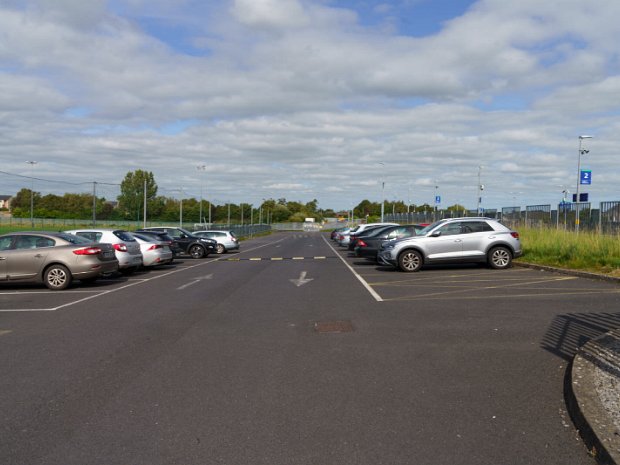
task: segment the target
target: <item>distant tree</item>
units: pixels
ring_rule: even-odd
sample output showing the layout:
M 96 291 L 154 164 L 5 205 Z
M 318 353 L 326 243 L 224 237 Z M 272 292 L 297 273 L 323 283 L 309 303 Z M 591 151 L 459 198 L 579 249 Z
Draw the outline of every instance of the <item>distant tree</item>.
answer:
M 14 217 L 22 218 L 26 218 L 30 216 L 31 196 L 31 190 L 26 188 L 22 188 L 11 200 L 11 210 Z M 33 202 L 36 212 L 36 208 L 41 198 L 41 194 L 35 191 L 33 194 Z
M 121 193 L 117 199 L 119 203 L 119 208 L 126 219 L 139 220 L 143 212 L 144 199 L 145 193 L 145 180 L 146 183 L 147 214 L 157 195 L 157 185 L 154 179 L 153 173 L 141 170 L 127 173 L 121 184 Z
M 284 205 L 278 203 L 274 208 L 271 214 L 272 221 L 276 223 L 287 222 L 291 216 L 291 211 Z

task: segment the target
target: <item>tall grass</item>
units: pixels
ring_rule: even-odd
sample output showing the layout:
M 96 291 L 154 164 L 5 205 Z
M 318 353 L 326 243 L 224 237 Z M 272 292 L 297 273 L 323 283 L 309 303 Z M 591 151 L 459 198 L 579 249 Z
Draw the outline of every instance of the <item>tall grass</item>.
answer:
M 620 277 L 620 235 L 605 235 L 589 232 L 582 232 L 578 234 L 574 232 L 554 229 L 534 228 L 519 228 L 523 251 L 522 261 L 545 265 L 603 273 Z

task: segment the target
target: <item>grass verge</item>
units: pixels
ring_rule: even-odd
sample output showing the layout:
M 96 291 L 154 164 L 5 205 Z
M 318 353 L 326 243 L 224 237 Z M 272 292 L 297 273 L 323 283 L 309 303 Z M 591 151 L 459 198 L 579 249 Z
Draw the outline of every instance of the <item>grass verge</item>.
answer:
M 571 231 L 552 229 L 526 228 L 518 228 L 524 253 L 520 261 L 562 268 L 586 271 L 605 274 L 611 276 L 620 277 L 620 236 L 602 235 L 590 232 L 581 232 L 577 234 Z

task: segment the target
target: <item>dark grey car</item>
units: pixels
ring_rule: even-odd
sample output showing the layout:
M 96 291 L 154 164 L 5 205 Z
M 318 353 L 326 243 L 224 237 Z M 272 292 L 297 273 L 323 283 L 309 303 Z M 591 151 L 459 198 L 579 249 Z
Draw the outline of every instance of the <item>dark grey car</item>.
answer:
M 44 232 L 17 232 L 0 236 L 0 281 L 16 281 L 43 282 L 49 289 L 58 290 L 66 289 L 71 283 L 73 279 L 78 279 L 84 282 L 92 282 L 103 274 L 112 273 L 118 269 L 118 261 L 115 256 L 115 251 L 111 244 L 100 244 L 66 233 Z

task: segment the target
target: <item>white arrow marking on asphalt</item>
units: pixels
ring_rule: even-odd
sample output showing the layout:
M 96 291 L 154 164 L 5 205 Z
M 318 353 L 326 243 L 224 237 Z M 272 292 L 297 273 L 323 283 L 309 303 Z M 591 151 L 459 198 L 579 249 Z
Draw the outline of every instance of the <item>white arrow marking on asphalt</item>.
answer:
M 188 283 L 177 288 L 177 290 L 182 290 L 195 284 L 203 280 L 208 280 L 212 279 L 213 275 L 214 274 L 210 274 L 196 279 L 195 280 Z
M 313 278 L 306 278 L 307 273 L 308 272 L 304 271 L 300 273 L 300 277 L 297 279 L 290 279 L 290 281 L 294 283 L 297 287 L 299 287 L 313 280 Z

